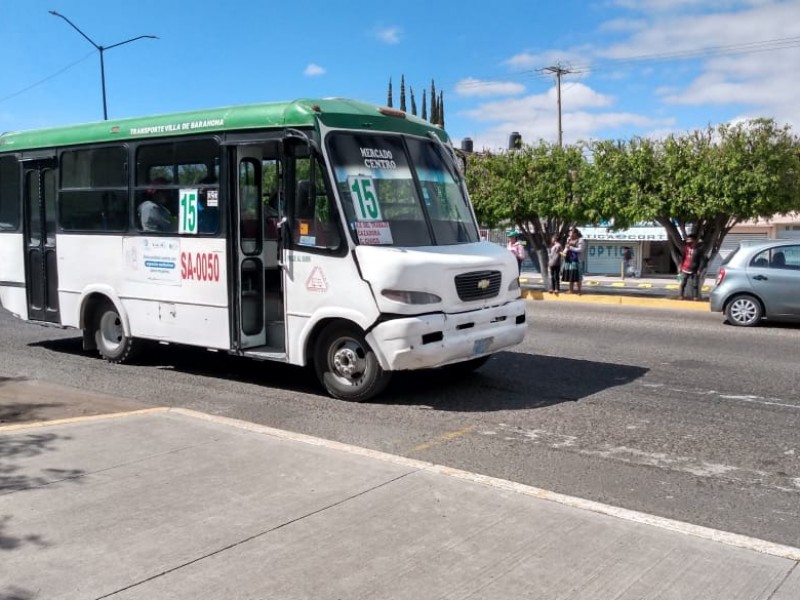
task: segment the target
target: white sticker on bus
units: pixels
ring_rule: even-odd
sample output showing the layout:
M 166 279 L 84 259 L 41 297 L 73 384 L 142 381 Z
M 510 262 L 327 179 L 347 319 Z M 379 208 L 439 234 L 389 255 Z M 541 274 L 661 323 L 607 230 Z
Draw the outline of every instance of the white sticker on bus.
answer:
M 180 258 L 180 240 L 175 238 L 133 237 L 123 239 L 123 249 L 127 265 L 127 278 L 134 281 L 167 285 L 181 286 L 181 275 L 178 267 Z
M 306 281 L 306 290 L 313 292 L 327 292 L 328 288 L 328 281 L 320 267 L 314 267 L 307 280 Z
M 359 243 L 366 245 L 391 245 L 393 241 L 392 235 L 389 223 L 385 221 L 356 221 L 355 226 Z

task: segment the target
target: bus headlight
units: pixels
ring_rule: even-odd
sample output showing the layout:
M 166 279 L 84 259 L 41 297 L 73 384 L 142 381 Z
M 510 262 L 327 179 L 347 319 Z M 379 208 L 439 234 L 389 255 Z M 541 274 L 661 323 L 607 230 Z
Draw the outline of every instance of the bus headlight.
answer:
M 415 291 L 395 290 L 385 289 L 380 293 L 389 300 L 406 304 L 435 304 L 441 302 L 442 300 L 439 296 L 431 293 Z
M 508 291 L 512 291 L 519 290 L 520 288 L 520 284 L 518 276 L 517 278 L 513 278 L 509 284 L 508 289 Z

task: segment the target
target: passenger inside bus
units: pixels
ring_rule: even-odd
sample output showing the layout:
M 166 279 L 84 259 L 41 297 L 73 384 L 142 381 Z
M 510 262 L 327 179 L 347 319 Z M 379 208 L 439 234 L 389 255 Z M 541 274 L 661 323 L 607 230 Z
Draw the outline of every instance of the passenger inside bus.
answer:
M 169 232 L 175 229 L 172 215 L 166 205 L 168 201 L 168 191 L 163 189 L 151 188 L 145 191 L 145 195 L 146 199 L 139 205 L 138 212 L 142 231 L 153 232 Z M 157 180 L 152 183 L 157 186 L 161 183 L 167 183 L 161 180 Z

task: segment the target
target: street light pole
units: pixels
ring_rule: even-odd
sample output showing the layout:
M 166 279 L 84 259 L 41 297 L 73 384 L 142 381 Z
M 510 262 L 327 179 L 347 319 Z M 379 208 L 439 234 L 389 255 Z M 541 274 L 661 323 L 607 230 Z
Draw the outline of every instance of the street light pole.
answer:
M 100 58 L 103 107 L 104 120 L 108 120 L 107 111 L 107 106 L 105 80 L 104 57 L 104 51 L 135 41 L 143 38 L 160 39 L 156 35 L 142 35 L 105 47 L 96 43 L 65 16 L 54 10 L 48 11 L 51 15 L 59 17 L 63 19 L 92 45 L 98 50 Z

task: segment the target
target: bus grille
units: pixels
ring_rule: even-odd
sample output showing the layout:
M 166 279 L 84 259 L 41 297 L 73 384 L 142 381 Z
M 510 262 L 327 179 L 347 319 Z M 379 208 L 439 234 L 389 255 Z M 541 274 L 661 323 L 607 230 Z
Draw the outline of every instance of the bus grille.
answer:
M 476 300 L 496 297 L 499 293 L 501 282 L 501 273 L 498 271 L 476 271 L 455 276 L 455 282 L 458 295 L 461 300 L 466 301 Z

